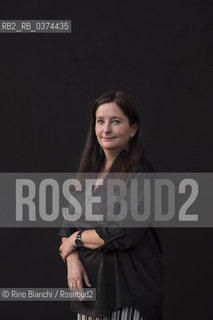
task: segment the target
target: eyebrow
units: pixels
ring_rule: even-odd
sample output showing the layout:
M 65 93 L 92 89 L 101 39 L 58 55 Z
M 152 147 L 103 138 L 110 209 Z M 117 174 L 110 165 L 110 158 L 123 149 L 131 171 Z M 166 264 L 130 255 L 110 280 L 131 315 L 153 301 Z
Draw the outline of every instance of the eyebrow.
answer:
M 113 120 L 111 119 L 116 119 L 123 120 L 121 118 L 117 116 L 114 116 L 109 119 Z M 96 117 L 96 119 L 104 119 L 104 117 L 98 116 L 100 117 Z

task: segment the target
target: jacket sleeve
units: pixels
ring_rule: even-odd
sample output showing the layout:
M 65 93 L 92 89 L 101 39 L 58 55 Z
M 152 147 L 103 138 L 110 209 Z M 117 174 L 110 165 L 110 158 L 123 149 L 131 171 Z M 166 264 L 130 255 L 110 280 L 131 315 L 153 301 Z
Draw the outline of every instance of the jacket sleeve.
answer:
M 68 237 L 72 234 L 77 231 L 77 228 L 73 227 L 70 227 L 70 223 L 69 225 L 68 221 L 64 220 L 62 224 L 62 226 L 58 234 L 61 237 Z
M 75 228 L 68 228 L 62 227 L 59 232 L 58 235 L 61 237 L 68 237 L 72 234 L 78 230 Z
M 146 229 L 147 228 L 129 227 L 130 228 L 124 227 L 126 228 L 118 227 L 101 227 L 95 229 L 97 234 L 99 235 L 99 237 L 103 239 L 105 243 L 100 247 L 99 248 L 100 251 L 104 253 L 112 252 L 118 250 L 126 250 L 138 244 L 141 240 L 143 236 Z

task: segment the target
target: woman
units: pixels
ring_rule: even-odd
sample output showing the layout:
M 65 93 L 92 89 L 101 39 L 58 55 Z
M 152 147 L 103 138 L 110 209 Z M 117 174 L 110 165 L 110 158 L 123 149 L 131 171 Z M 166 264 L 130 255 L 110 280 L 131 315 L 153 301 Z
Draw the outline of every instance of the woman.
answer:
M 60 232 L 62 239 L 62 244 L 59 249 L 62 259 L 67 262 L 68 284 L 69 288 L 96 287 L 96 301 L 85 301 L 71 302 L 72 310 L 78 314 L 78 319 L 86 319 L 90 316 L 96 318 L 128 320 L 132 319 L 161 320 L 162 296 L 162 273 L 159 240 L 153 228 L 122 228 L 96 227 L 88 229 L 78 228 L 79 229 L 69 228 L 65 225 Z M 143 155 L 142 136 L 138 117 L 135 111 L 134 105 L 130 97 L 122 91 L 112 91 L 106 93 L 96 100 L 93 107 L 89 131 L 79 168 L 79 173 L 90 172 L 99 172 L 98 178 L 104 178 L 110 172 L 153 172 L 152 167 Z M 94 193 L 99 192 L 99 180 L 97 178 Z

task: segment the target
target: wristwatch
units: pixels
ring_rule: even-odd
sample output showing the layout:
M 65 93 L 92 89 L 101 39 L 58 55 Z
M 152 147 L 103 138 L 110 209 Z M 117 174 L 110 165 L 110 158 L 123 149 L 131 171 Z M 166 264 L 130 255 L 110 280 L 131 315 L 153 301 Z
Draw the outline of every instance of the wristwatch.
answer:
M 75 243 L 77 247 L 83 247 L 83 243 L 81 237 L 81 235 L 83 231 L 82 229 L 81 232 L 80 230 L 76 236 Z

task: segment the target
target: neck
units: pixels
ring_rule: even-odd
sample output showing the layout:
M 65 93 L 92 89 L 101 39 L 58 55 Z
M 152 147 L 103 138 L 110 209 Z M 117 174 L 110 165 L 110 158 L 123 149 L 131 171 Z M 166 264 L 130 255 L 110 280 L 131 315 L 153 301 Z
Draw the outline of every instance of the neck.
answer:
M 104 171 L 109 171 L 114 161 L 121 151 L 122 150 L 117 151 L 119 150 L 112 151 L 114 150 L 105 150 L 105 156 L 106 158 Z

